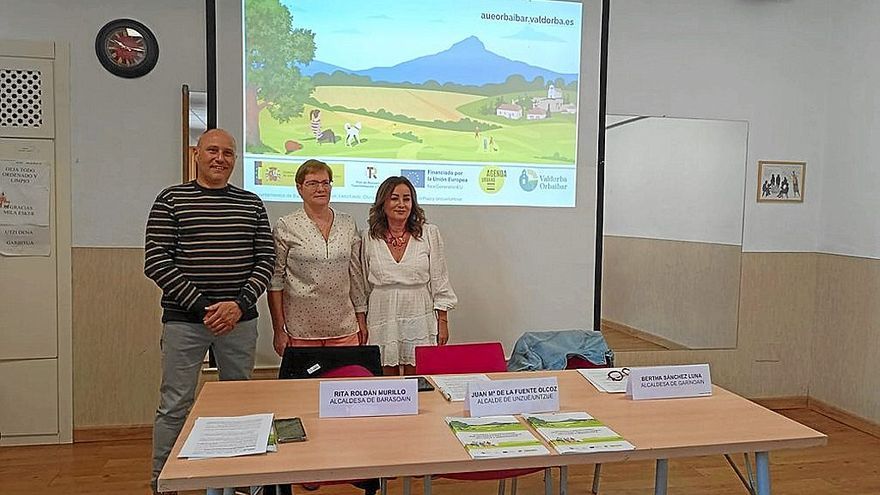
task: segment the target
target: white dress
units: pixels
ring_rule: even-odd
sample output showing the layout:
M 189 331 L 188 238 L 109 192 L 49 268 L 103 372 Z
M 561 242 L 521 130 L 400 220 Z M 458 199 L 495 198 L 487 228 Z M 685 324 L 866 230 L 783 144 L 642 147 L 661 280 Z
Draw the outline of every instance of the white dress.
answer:
M 436 345 L 438 332 L 435 310 L 449 311 L 454 308 L 457 300 L 449 281 L 443 242 L 437 226 L 425 223 L 421 239 L 410 238 L 400 262 L 395 261 L 384 240 L 374 239 L 367 233 L 363 236 L 363 249 L 362 253 L 363 273 L 366 280 L 365 295 L 367 299 L 355 303 L 355 311 L 367 313 L 367 326 L 369 333 L 369 343 L 380 347 L 383 366 L 395 366 L 400 364 L 415 365 L 415 347 L 421 345 Z

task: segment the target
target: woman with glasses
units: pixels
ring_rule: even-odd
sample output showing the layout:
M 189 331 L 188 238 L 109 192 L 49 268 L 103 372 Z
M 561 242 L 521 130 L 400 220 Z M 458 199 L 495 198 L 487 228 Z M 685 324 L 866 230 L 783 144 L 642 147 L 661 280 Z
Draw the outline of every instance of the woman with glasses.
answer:
M 386 375 L 398 375 L 402 364 L 404 374 L 415 374 L 415 347 L 421 345 L 445 345 L 449 337 L 447 311 L 453 309 L 457 301 L 448 277 L 443 241 L 436 225 L 426 223 L 424 211 L 419 207 L 414 187 L 406 177 L 390 177 L 381 184 L 369 214 L 369 233 L 363 237 L 362 259 L 363 273 L 366 280 L 364 297 L 355 303 L 358 321 L 369 329 L 369 343 L 380 346 L 383 370 Z
M 286 347 L 348 346 L 364 344 L 367 338 L 366 329 L 359 327 L 352 301 L 352 289 L 362 293 L 359 255 L 360 251 L 360 238 L 352 216 L 333 210 L 330 206 L 333 173 L 330 167 L 322 161 L 311 159 L 303 163 L 297 171 L 295 178 L 297 190 L 303 201 L 302 208 L 278 219 L 274 231 L 276 264 L 268 295 L 268 299 L 274 333 L 274 349 L 281 356 Z

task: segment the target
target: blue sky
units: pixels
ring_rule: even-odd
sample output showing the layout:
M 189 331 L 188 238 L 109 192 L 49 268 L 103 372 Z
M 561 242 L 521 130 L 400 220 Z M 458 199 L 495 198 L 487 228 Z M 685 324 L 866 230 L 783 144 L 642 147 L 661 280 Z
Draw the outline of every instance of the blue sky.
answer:
M 280 0 L 292 12 L 294 26 L 310 29 L 316 33 L 317 60 L 355 70 L 394 65 L 414 58 L 439 52 L 469 36 L 477 36 L 489 50 L 505 57 L 562 73 L 577 73 L 579 69 L 581 26 L 581 3 L 575 2 L 541 0 Z M 545 16 L 573 20 L 573 26 L 481 19 L 482 13 L 528 16 Z

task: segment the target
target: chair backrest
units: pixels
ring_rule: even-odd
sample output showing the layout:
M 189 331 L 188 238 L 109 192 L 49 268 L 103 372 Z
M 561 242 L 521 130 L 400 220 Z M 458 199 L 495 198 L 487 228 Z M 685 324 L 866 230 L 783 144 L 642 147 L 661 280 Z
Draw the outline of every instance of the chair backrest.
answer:
M 366 369 L 373 375 L 380 376 L 382 373 L 379 346 L 341 346 L 339 347 L 290 347 L 286 348 L 279 371 L 279 379 L 302 378 L 312 378 L 325 375 L 329 371 L 349 365 L 358 365 Z
M 612 366 L 613 354 L 601 332 L 582 329 L 531 331 L 525 332 L 517 339 L 508 362 L 508 371 L 555 370 Z
M 607 362 L 604 364 L 595 364 L 587 360 L 580 356 L 574 355 L 567 356 L 566 369 L 591 369 L 612 367 L 614 363 Z
M 366 377 L 376 376 L 370 370 L 360 365 L 347 365 L 341 367 L 329 370 L 319 376 L 322 378 L 343 378 Z
M 486 343 L 474 343 L 452 344 L 441 346 L 419 346 L 415 348 L 416 368 L 416 374 L 449 374 L 472 373 L 501 372 L 508 370 L 501 342 L 488 342 Z

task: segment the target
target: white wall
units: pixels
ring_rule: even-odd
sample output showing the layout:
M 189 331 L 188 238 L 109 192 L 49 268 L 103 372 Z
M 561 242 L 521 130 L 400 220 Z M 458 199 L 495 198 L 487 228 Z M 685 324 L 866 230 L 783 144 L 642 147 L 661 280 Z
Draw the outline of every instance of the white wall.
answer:
M 609 52 L 608 113 L 741 120 L 749 121 L 748 169 L 746 175 L 744 251 L 815 251 L 817 243 L 825 141 L 825 89 L 830 79 L 825 62 L 828 56 L 829 14 L 837 3 L 822 0 L 776 1 L 743 0 L 616 0 L 612 1 Z M 807 161 L 806 201 L 802 204 L 758 204 L 755 200 L 757 161 L 761 159 L 786 159 Z
M 103 1 L 95 0 L 22 2 L 14 0 L 0 0 L 0 37 L 7 39 L 37 39 L 71 43 L 73 240 L 74 247 L 142 247 L 145 220 L 152 201 L 162 188 L 180 181 L 180 86 L 188 83 L 193 90 L 205 90 L 204 31 L 204 3 L 200 0 Z M 584 104 L 579 124 L 580 147 L 577 207 L 572 209 L 522 208 L 430 207 L 429 220 L 440 225 L 448 246 L 451 277 L 462 303 L 450 319 L 453 340 L 502 340 L 508 349 L 523 330 L 592 326 L 596 108 Z M 94 36 L 108 20 L 129 16 L 151 27 L 160 42 L 160 57 L 154 72 L 133 81 L 112 76 L 101 67 L 94 54 Z M 222 0 L 218 4 L 218 125 L 241 135 L 241 92 L 240 1 Z M 582 88 L 585 95 L 597 94 L 599 1 L 585 0 L 586 33 Z M 340 205 L 362 220 L 367 213 L 364 205 Z M 273 218 L 290 210 L 290 205 L 269 205 Z M 270 345 L 260 347 L 269 354 Z M 585 103 L 596 98 L 583 97 Z
M 876 167 L 880 70 L 875 62 L 880 42 L 876 22 L 880 17 L 880 3 L 873 0 L 612 0 L 608 113 L 746 120 L 750 124 L 743 246 L 746 251 L 821 251 L 870 257 L 880 257 L 878 214 L 880 168 Z M 66 41 L 71 47 L 73 246 L 142 246 L 143 226 L 149 205 L 160 188 L 179 180 L 180 119 L 179 92 L 181 84 L 204 90 L 204 2 L 200 0 L 0 0 L 0 38 Z M 573 323 L 565 314 L 589 320 L 592 297 L 592 218 L 583 211 L 594 203 L 591 154 L 595 124 L 584 122 L 578 209 L 558 210 L 511 208 L 431 208 L 428 215 L 443 228 L 450 242 L 453 278 L 463 298 L 459 323 L 472 319 L 470 325 L 453 326 L 453 332 L 506 331 L 510 320 L 533 327 L 564 326 Z M 161 54 L 156 69 L 143 79 L 123 80 L 104 71 L 94 56 L 94 37 L 105 21 L 128 16 L 146 23 L 159 37 Z M 804 204 L 758 204 L 754 199 L 758 159 L 804 160 L 808 163 Z M 220 90 L 240 94 L 240 55 L 228 46 L 238 25 L 221 14 Z M 818 328 L 830 345 L 813 348 L 819 354 L 847 339 L 848 349 L 864 352 L 877 340 L 857 339 L 835 328 Z M 240 134 L 239 103 L 221 99 L 218 121 Z M 525 246 L 516 272 L 499 262 L 512 246 Z M 590 0 L 585 11 L 589 23 L 598 23 L 597 2 Z M 764 342 L 752 335 L 739 345 L 748 351 Z M 238 9 L 238 0 L 220 0 L 221 13 Z M 837 361 L 858 373 L 868 368 L 846 359 Z M 596 74 L 598 61 L 585 60 L 584 74 Z M 597 37 L 585 40 L 585 54 L 599 45 Z M 588 246 L 572 257 L 572 246 Z M 717 354 L 722 363 L 736 353 Z M 649 359 L 681 359 L 679 354 Z M 835 308 L 822 306 L 818 310 L 833 314 Z
M 877 29 L 877 23 L 880 18 L 880 2 L 846 0 L 837 2 L 831 18 L 828 62 L 824 69 L 830 80 L 828 94 L 826 167 L 823 176 L 823 206 L 820 232 L 819 249 L 824 252 L 874 258 L 880 258 L 880 169 L 877 162 L 880 157 L 880 69 L 877 63 L 877 56 L 880 51 L 880 33 Z
M 809 396 L 880 424 L 880 364 L 876 357 L 880 350 L 880 313 L 877 302 L 880 291 L 880 216 L 878 212 L 880 205 L 880 169 L 878 165 L 880 117 L 880 70 L 876 62 L 880 47 L 880 34 L 876 27 L 880 14 L 880 2 L 845 0 L 836 2 L 830 18 L 829 57 L 825 69 L 829 74 L 826 159 L 819 243 L 821 251 L 848 256 L 824 256 L 819 258 L 820 275 L 817 281 L 816 308 L 816 331 L 812 340 L 812 361 Z
M 835 112 L 845 121 L 846 110 L 828 108 L 823 95 L 831 77 L 846 78 L 848 73 L 828 70 L 832 5 L 822 0 L 787 2 L 744 0 L 618 0 L 612 1 L 608 112 L 744 120 L 750 123 L 744 243 L 746 251 L 806 251 L 818 249 L 826 109 Z M 1 0 L 0 32 L 4 38 L 60 40 L 71 43 L 73 139 L 73 222 L 75 246 L 141 246 L 145 213 L 158 190 L 179 179 L 179 86 L 187 82 L 195 89 L 204 89 L 204 3 L 198 0 L 106 1 L 97 0 L 24 2 Z M 134 17 L 152 28 L 160 40 L 160 59 L 155 71 L 143 78 L 125 81 L 102 70 L 94 55 L 94 36 L 105 22 L 116 17 Z M 797 159 L 809 162 L 804 204 L 758 204 L 752 199 L 756 184 L 756 162 L 760 159 Z M 238 1 L 224 0 L 220 3 L 220 90 L 235 93 L 240 89 L 240 55 L 230 43 L 237 43 L 238 20 L 227 15 L 240 9 Z M 864 182 L 864 173 L 855 171 L 830 184 L 841 206 L 831 205 L 821 223 L 836 240 L 849 221 L 858 202 L 844 200 L 848 175 L 858 184 Z M 232 128 L 240 127 L 238 103 L 220 99 L 219 123 Z M 864 234 L 851 244 L 877 246 L 875 224 L 856 223 Z M 559 210 L 533 212 L 527 209 L 523 220 L 532 225 L 547 224 Z M 593 201 L 589 183 L 581 180 L 579 206 Z M 597 23 L 599 12 L 593 0 L 585 6 L 587 21 Z M 844 146 L 848 149 L 870 149 L 869 126 L 862 137 L 851 136 L 866 146 Z M 842 28 L 833 30 L 840 43 L 856 34 Z M 850 0 L 845 5 L 877 10 L 874 3 Z M 581 155 L 586 178 L 592 168 L 587 149 Z M 595 74 L 598 61 L 585 60 L 586 74 Z M 852 16 L 853 21 L 869 26 L 871 16 Z M 599 40 L 586 39 L 584 53 L 590 53 Z M 848 248 L 823 241 L 822 246 L 834 251 Z M 850 103 L 855 108 L 862 102 L 854 92 Z M 486 222 L 506 222 L 490 214 Z M 871 88 L 870 79 L 864 79 L 863 89 Z M 577 224 L 591 221 L 585 216 Z
M 775 1 L 741 0 L 614 0 L 612 4 L 608 112 L 747 120 L 750 126 L 743 248 L 748 251 L 811 251 L 815 249 L 874 256 L 880 245 L 872 193 L 880 178 L 867 166 L 876 148 L 873 89 L 879 74 L 869 61 L 879 43 L 871 25 L 880 7 L 869 1 L 827 2 L 823 0 Z M 200 0 L 91 0 L 0 1 L 0 38 L 55 40 L 71 44 L 73 246 L 142 246 L 143 223 L 151 201 L 161 188 L 179 180 L 179 88 L 185 83 L 204 90 L 204 3 Z M 549 308 L 574 309 L 580 320 L 588 320 L 592 296 L 592 219 L 588 213 L 594 200 L 590 137 L 596 132 L 593 122 L 583 122 L 578 208 L 574 210 L 511 208 L 433 208 L 428 212 L 449 237 L 452 258 L 464 260 L 450 268 L 459 285 L 469 295 L 461 313 L 474 315 L 473 326 L 490 327 L 499 322 L 479 318 L 489 292 L 513 301 L 524 293 Z M 155 71 L 143 78 L 125 81 L 102 70 L 94 55 L 94 36 L 106 21 L 128 16 L 146 23 L 160 38 L 160 59 Z M 756 186 L 756 162 L 760 159 L 805 159 L 808 172 L 804 204 L 757 204 L 753 199 Z M 220 1 L 220 91 L 240 92 L 239 57 L 227 43 L 238 26 L 222 13 L 239 9 L 237 0 Z M 576 323 L 550 309 L 543 314 L 512 303 L 507 307 L 525 325 L 539 327 Z M 528 246 L 520 257 L 524 268 L 511 273 L 495 256 L 521 244 Z M 219 120 L 223 126 L 238 127 L 238 103 L 220 99 Z M 598 23 L 597 1 L 586 2 L 587 22 Z M 551 280 L 567 294 L 558 299 L 541 287 Z M 597 60 L 584 61 L 584 74 L 596 74 Z M 578 256 L 568 257 L 570 245 L 584 245 Z M 585 54 L 598 45 L 597 38 L 586 39 Z M 833 86 L 833 105 L 825 100 Z
M 628 122 L 617 116 L 609 116 L 608 123 L 623 122 L 606 133 L 605 211 L 604 234 L 608 235 L 734 245 L 741 246 L 743 227 L 743 190 L 745 179 L 748 123 L 743 121 L 665 118 L 655 117 Z
M 73 246 L 142 246 L 145 220 L 152 201 L 163 187 L 180 181 L 180 87 L 186 83 L 199 90 L 205 79 L 204 46 L 204 1 L 196 0 L 77 0 L 48 0 L 32 1 L 0 0 L 0 39 L 28 39 L 69 43 L 71 51 L 72 203 Z M 147 25 L 159 39 L 160 53 L 157 67 L 147 76 L 137 79 L 122 79 L 108 73 L 97 61 L 94 47 L 95 35 L 106 22 L 117 18 L 133 18 Z

